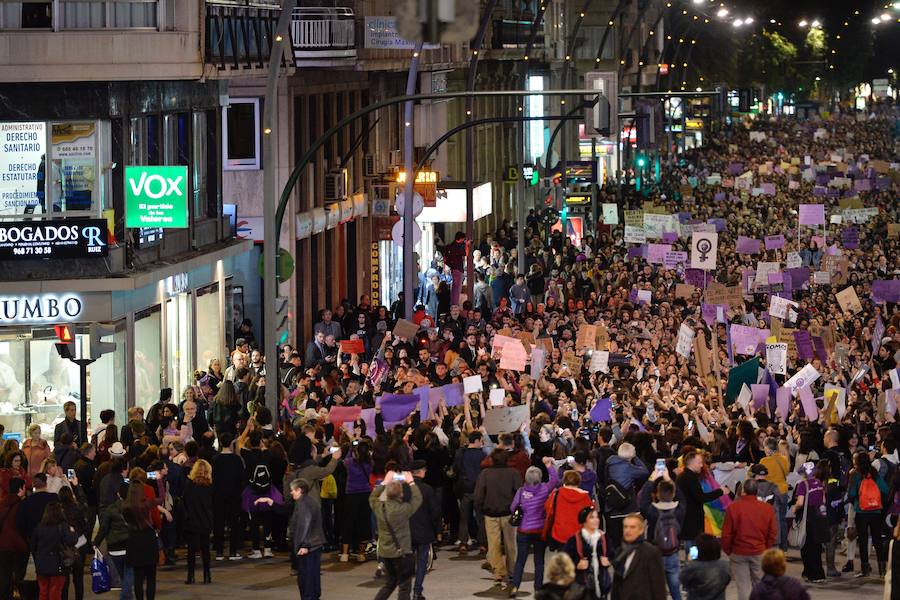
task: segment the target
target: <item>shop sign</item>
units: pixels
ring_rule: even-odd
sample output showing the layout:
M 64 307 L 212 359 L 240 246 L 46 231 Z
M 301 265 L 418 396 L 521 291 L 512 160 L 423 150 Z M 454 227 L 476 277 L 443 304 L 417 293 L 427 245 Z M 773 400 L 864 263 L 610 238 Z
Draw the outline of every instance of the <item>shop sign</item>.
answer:
M 377 240 L 386 241 L 392 239 L 392 230 L 395 223 L 399 222 L 400 218 L 399 216 L 389 216 L 387 217 L 375 217 L 372 219 L 373 223 L 373 239 Z
M 189 288 L 189 281 L 187 273 L 182 272 L 168 277 L 165 280 L 165 289 L 166 295 L 170 297 L 187 292 Z
M 685 119 L 685 128 L 688 130 L 702 130 L 704 126 L 703 119 Z
M 187 166 L 128 166 L 125 170 L 126 227 L 142 228 L 147 227 L 180 228 L 188 228 L 187 205 L 187 185 L 188 177 Z
M 327 215 L 325 209 L 322 207 L 319 207 L 312 209 L 313 226 L 312 231 L 315 234 L 325 231 L 327 222 Z
M 416 173 L 416 178 L 414 182 L 414 192 L 419 194 L 422 198 L 426 207 L 432 207 L 436 206 L 437 198 L 437 184 L 440 179 L 439 174 L 435 171 L 429 171 L 421 170 Z M 401 184 L 405 183 L 405 172 L 401 171 L 398 175 L 396 183 Z
M 107 223 L 105 219 L 58 220 L 0 222 L 0 259 L 61 258 L 78 258 L 105 257 L 108 253 L 108 242 Z
M 57 322 L 69 322 L 78 320 L 84 310 L 84 302 L 82 296 L 75 294 L 44 294 L 31 296 L 0 296 L 0 325 L 29 324 L 39 324 Z
M 379 242 L 372 242 L 371 245 L 370 269 L 371 287 L 371 305 L 376 306 L 380 305 L 380 259 Z
M 47 138 L 45 122 L 2 122 L 0 126 L 0 214 L 11 215 L 35 212 L 36 207 L 42 206 L 43 198 L 46 146 Z

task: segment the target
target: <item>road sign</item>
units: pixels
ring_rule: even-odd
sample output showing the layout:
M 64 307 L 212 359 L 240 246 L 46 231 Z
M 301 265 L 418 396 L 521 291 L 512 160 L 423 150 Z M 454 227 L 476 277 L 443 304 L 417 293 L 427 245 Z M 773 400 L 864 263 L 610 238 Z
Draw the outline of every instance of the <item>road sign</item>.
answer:
M 280 247 L 276 257 L 276 272 L 278 281 L 282 282 L 290 279 L 294 272 L 295 266 L 295 262 L 290 252 Z M 264 255 L 261 254 L 258 263 L 258 271 L 261 277 L 265 278 L 264 261 Z

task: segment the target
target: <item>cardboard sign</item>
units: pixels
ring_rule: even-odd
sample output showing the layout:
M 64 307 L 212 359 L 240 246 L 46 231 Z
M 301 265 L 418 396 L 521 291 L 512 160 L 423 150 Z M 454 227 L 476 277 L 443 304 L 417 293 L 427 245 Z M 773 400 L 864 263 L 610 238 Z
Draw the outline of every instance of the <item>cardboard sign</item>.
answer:
M 576 349 L 596 349 L 597 328 L 595 325 L 583 324 L 577 329 L 576 342 Z
M 497 435 L 517 431 L 523 424 L 529 420 L 529 409 L 527 405 L 519 405 L 510 407 L 494 408 L 486 411 L 483 422 L 485 428 L 489 435 Z
M 713 232 L 695 232 L 692 233 L 691 250 L 691 268 L 706 270 L 714 270 L 716 266 L 717 252 L 718 234 Z
M 853 285 L 835 294 L 837 300 L 841 308 L 844 312 L 848 312 L 855 315 L 863 310 L 861 304 Z
M 419 326 L 412 322 L 402 318 L 397 321 L 394 327 L 393 332 L 394 336 L 404 338 L 408 340 L 415 338 L 416 335 L 419 329 Z
M 678 298 L 690 300 L 693 296 L 693 294 L 696 289 L 693 285 L 687 284 L 677 283 L 675 290 L 675 297 Z
M 610 341 L 608 330 L 604 325 L 600 324 L 601 325 L 597 325 L 596 346 L 597 349 L 607 349 Z

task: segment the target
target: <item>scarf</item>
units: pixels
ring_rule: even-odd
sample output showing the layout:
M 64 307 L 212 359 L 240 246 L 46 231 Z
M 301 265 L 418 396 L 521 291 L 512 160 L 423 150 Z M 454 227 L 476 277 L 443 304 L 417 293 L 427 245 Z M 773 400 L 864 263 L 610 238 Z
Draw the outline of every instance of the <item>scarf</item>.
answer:
M 619 577 L 624 578 L 626 570 L 626 564 L 629 557 L 645 539 L 642 536 L 630 543 L 623 540 L 612 561 L 612 564 L 616 573 Z
M 600 593 L 600 587 L 599 576 L 600 570 L 599 559 L 599 555 L 602 550 L 600 543 L 602 533 L 599 529 L 592 533 L 582 527 L 581 533 L 582 537 L 589 545 L 592 550 L 590 564 L 591 572 L 593 581 L 592 582 L 595 592 L 599 597 Z

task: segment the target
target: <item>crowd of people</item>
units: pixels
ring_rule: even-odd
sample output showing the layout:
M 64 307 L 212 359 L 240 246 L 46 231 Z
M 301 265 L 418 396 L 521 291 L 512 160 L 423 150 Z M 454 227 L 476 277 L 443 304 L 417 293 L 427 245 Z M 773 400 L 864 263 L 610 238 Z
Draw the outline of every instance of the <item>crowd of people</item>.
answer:
M 371 306 L 367 297 L 323 311 L 305 348 L 283 347 L 267 358 L 246 322 L 227 361 L 212 360 L 178 398 L 167 388 L 151 406 L 103 412 L 86 440 L 73 403 L 49 442 L 33 427 L 26 442 L 5 441 L 0 472 L 0 597 L 67 599 L 71 582 L 76 600 L 84 597 L 85 563 L 95 555 L 108 562 L 121 600 L 155 598 L 157 567 L 184 564 L 186 585 L 211 583 L 218 561 L 263 560 L 287 552 L 302 600 L 328 597 L 320 582 L 323 554 L 341 563 L 377 561 L 378 598 L 425 599 L 428 574 L 438 553 L 482 554 L 497 594 L 518 595 L 531 557 L 536 599 L 723 600 L 732 581 L 740 600 L 810 598 L 807 588 L 838 577 L 881 577 L 891 586 L 900 511 L 897 405 L 900 310 L 898 306 L 898 186 L 896 113 L 885 107 L 868 114 L 831 114 L 806 120 L 764 116 L 735 123 L 665 166 L 659 181 L 602 190 L 599 201 L 618 208 L 576 246 L 535 212 L 526 222 L 526 273 L 517 272 L 516 230 L 506 222 L 473 249 L 475 298 L 462 298 L 468 244 L 461 234 L 440 251 L 416 290 L 413 321 L 404 320 L 404 298 L 389 306 Z M 691 273 L 692 232 L 718 233 L 714 268 Z M 820 226 L 799 225 L 802 204 L 823 204 L 828 220 Z M 786 575 L 786 551 L 799 548 L 805 583 Z M 661 232 L 634 217 L 675 215 Z M 662 239 L 673 259 L 653 260 L 649 247 Z M 265 405 L 265 385 L 279 386 L 279 406 Z M 758 344 L 734 344 L 749 329 L 759 333 Z M 787 311 L 773 315 L 773 296 L 791 301 Z M 857 301 L 848 304 L 835 296 L 850 285 Z M 787 343 L 783 360 L 768 349 Z M 739 238 L 757 239 L 755 252 Z

